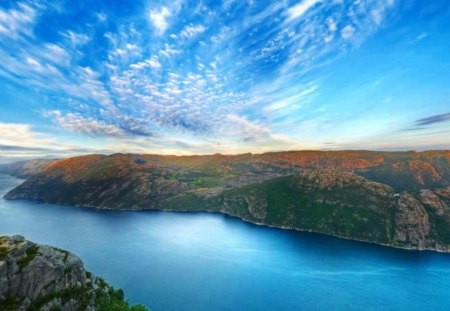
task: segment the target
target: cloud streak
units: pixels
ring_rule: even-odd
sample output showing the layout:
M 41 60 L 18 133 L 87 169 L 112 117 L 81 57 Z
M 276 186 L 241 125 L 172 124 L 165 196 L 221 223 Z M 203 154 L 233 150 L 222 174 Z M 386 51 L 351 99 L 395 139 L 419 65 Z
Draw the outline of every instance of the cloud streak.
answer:
M 34 25 L 36 16 L 36 10 L 28 4 L 19 2 L 16 7 L 11 9 L 7 10 L 0 9 L 0 34 L 12 38 L 16 38 L 21 35 L 29 36 L 32 35 L 30 28 Z
M 114 152 L 114 148 L 89 148 L 85 146 L 81 146 L 59 142 L 54 136 L 46 133 L 35 131 L 29 124 L 15 123 L 0 123 L 0 149 L 1 153 L 0 158 L 0 162 L 11 162 L 15 159 L 24 159 L 48 157 L 53 158 L 60 156 L 72 156 L 97 152 L 111 153 Z
M 117 124 L 109 124 L 104 121 L 101 121 L 94 118 L 87 118 L 78 113 L 68 113 L 64 114 L 60 111 L 54 110 L 52 111 L 46 111 L 45 116 L 52 118 L 56 124 L 57 124 L 62 128 L 74 133 L 86 134 L 92 136 L 99 136 L 123 138 L 129 136 L 144 136 L 149 137 L 155 134 L 144 127 L 142 120 L 124 116 L 120 118 L 120 122 Z
M 432 125 L 438 123 L 440 123 L 450 121 L 450 113 L 445 113 L 443 114 L 435 115 L 417 120 L 416 123 L 417 126 L 421 126 Z
M 303 1 L 296 5 L 292 7 L 288 10 L 289 17 L 293 19 L 293 18 L 297 18 L 303 15 L 304 14 L 311 8 L 315 5 L 321 2 L 321 0 L 303 0 Z

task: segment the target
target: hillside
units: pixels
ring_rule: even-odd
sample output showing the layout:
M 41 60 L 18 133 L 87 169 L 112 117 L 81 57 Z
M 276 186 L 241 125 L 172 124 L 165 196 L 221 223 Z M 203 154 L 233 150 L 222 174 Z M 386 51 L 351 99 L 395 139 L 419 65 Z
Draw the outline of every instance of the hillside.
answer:
M 26 240 L 20 236 L 0 236 L 0 310 L 6 311 L 21 310 L 33 311 L 38 310 L 56 310 L 69 311 L 73 310 L 88 311 L 107 311 L 111 310 L 126 311 L 143 311 L 148 310 L 141 305 L 131 306 L 125 301 L 123 291 L 114 289 L 102 279 L 85 270 L 83 263 L 78 257 L 64 250 L 49 246 L 36 244 Z
M 70 204 L 112 209 L 156 209 L 186 211 L 208 211 L 225 213 L 251 222 L 278 227 L 310 231 L 404 248 L 450 251 L 450 151 L 407 152 L 331 151 L 291 151 L 259 154 L 192 156 L 172 156 L 125 154 L 83 156 L 51 162 L 39 173 L 31 177 L 6 195 L 6 199 L 36 199 L 51 203 Z
M 21 161 L 8 164 L 0 164 L 0 173 L 8 174 L 14 176 L 21 178 L 27 178 L 31 176 L 35 175 L 39 173 L 50 163 L 55 160 L 41 159 L 37 159 L 35 160 Z

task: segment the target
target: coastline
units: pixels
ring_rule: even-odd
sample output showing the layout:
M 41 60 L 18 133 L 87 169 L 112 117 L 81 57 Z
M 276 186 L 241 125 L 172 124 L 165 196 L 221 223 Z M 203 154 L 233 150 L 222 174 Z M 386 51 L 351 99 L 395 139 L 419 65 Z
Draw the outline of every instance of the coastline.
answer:
M 375 242 L 373 241 L 354 238 L 321 232 L 305 229 L 282 226 L 276 226 L 249 220 L 221 211 L 216 211 L 200 210 L 196 211 L 188 210 L 175 210 L 159 208 L 139 209 L 118 209 L 101 207 L 88 205 L 64 203 L 56 203 L 48 202 L 38 199 L 20 198 L 22 199 L 7 199 L 3 197 L 4 200 L 9 200 L 13 201 L 18 200 L 35 201 L 43 204 L 54 205 L 69 206 L 78 207 L 97 210 L 100 211 L 133 212 L 143 212 L 148 211 L 178 213 L 205 213 L 221 215 L 245 222 L 252 225 L 274 229 L 289 231 L 302 232 L 315 234 L 362 243 L 366 243 L 391 248 L 409 251 L 429 252 L 433 252 L 450 254 L 450 249 L 437 248 L 418 248 L 401 246 Z

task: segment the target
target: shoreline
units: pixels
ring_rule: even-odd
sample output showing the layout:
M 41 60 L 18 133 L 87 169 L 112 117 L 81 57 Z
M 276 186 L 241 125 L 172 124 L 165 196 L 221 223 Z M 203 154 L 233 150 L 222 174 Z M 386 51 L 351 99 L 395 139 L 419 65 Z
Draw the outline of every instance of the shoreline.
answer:
M 64 203 L 57 203 L 47 202 L 39 199 L 27 198 L 8 199 L 3 197 L 3 199 L 13 201 L 18 200 L 35 201 L 44 204 L 78 207 L 100 211 L 131 212 L 143 212 L 148 211 L 176 213 L 204 213 L 221 215 L 245 222 L 252 225 L 274 229 L 289 231 L 309 233 L 341 239 L 385 247 L 407 251 L 430 252 L 434 252 L 446 254 L 450 254 L 450 249 L 422 248 L 406 247 L 395 245 L 393 245 L 354 238 L 310 230 L 283 226 L 276 226 L 258 222 L 256 222 L 226 213 L 222 211 L 216 211 L 200 210 L 196 211 L 188 210 L 175 210 L 158 208 L 138 209 L 118 209 L 88 205 Z

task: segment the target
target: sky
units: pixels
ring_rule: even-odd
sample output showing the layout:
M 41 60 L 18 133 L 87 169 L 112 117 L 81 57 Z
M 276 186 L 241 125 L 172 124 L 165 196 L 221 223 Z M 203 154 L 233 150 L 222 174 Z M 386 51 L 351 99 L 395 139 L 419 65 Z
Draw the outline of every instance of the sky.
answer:
M 0 4 L 0 160 L 71 156 L 80 154 L 125 152 L 136 153 L 185 154 L 237 153 L 311 149 L 330 150 L 340 149 L 405 150 L 450 149 L 450 2 L 446 0 L 287 0 L 274 1 L 240 0 L 196 0 L 145 1 L 97 0 L 78 1 L 2 0 Z

